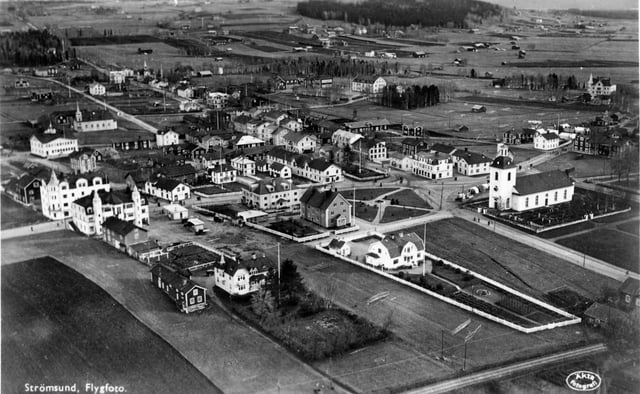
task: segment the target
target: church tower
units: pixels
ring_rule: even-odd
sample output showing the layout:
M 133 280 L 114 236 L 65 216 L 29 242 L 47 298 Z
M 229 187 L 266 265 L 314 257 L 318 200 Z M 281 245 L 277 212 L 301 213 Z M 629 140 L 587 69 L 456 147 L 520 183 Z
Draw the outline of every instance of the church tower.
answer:
M 76 103 L 77 104 L 77 108 L 75 116 L 75 121 L 78 122 L 82 122 L 82 114 L 80 110 L 79 105 L 80 104 Z
M 98 190 L 95 190 L 94 193 L 92 203 L 95 228 L 95 234 L 99 235 L 102 234 L 102 225 L 103 221 L 102 210 L 102 202 L 98 193 Z
M 140 194 L 136 185 L 134 183 L 131 195 L 133 201 L 134 209 L 134 224 L 137 226 L 143 226 L 142 209 L 142 200 Z
M 501 149 L 499 145 L 498 157 L 495 158 L 490 167 L 489 194 L 489 208 L 493 208 L 501 210 L 507 209 L 511 209 L 512 199 L 512 194 L 516 181 L 516 175 L 517 167 L 507 150 Z

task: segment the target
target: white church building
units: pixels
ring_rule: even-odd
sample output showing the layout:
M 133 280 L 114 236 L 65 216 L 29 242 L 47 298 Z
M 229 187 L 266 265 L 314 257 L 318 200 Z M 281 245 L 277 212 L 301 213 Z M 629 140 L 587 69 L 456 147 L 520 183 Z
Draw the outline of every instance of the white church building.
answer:
M 498 148 L 498 155 L 490 166 L 490 173 L 489 208 L 504 210 L 524 211 L 568 202 L 572 200 L 574 192 L 574 183 L 566 173 L 558 170 L 522 176 L 518 176 L 517 167 L 507 147 L 501 144 Z

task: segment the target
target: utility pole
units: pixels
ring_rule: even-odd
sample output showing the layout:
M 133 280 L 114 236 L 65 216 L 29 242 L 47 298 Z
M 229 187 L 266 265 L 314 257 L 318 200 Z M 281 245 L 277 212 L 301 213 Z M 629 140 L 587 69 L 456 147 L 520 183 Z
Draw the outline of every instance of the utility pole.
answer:
M 277 258 L 278 278 L 278 304 L 280 304 L 280 290 L 281 286 L 280 281 L 281 276 L 280 275 L 280 267 L 281 263 L 280 258 L 280 244 L 278 241 L 277 246 Z
M 424 223 L 423 240 L 424 249 L 423 258 L 423 276 L 427 275 L 426 274 L 426 262 L 427 258 L 426 253 L 427 231 L 426 226 L 427 228 L 426 223 Z
M 444 182 L 442 182 L 441 185 L 441 189 L 440 204 L 440 208 L 438 209 L 442 210 L 443 198 L 443 192 L 444 186 Z

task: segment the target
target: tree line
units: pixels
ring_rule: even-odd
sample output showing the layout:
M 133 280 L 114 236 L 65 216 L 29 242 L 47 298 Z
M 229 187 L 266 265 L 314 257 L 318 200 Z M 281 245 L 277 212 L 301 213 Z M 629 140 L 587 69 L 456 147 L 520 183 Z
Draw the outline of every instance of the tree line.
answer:
M 477 0 L 399 0 L 395 1 L 379 0 L 367 0 L 360 2 L 349 2 L 341 3 L 334 0 L 310 0 L 297 3 L 297 10 L 301 15 L 317 19 L 327 20 L 331 19 L 354 23 L 369 25 L 373 23 L 381 23 L 387 26 L 407 26 L 411 25 L 430 26 L 446 26 L 453 23 L 453 27 L 463 28 L 467 27 L 467 16 L 472 14 L 482 19 L 498 16 L 503 12 L 500 6 Z
M 580 81 L 573 75 L 568 76 L 551 73 L 546 76 L 542 74 L 533 75 L 523 74 L 516 74 L 508 75 L 502 78 L 495 78 L 493 82 L 507 88 L 520 88 L 534 90 L 555 90 L 578 89 L 586 89 L 586 81 Z M 474 71 L 472 68 L 470 75 L 474 78 Z
M 434 85 L 425 85 L 421 86 L 417 85 L 409 86 L 403 89 L 397 85 L 387 85 L 383 90 L 379 100 L 379 104 L 384 106 L 407 110 L 437 105 L 440 101 L 440 94 L 438 86 Z
M 24 32 L 14 32 L 4 33 L 0 35 L 0 64 L 10 66 L 39 66 L 52 65 L 61 62 L 63 58 L 61 42 L 59 38 L 51 34 L 46 30 L 31 30 Z

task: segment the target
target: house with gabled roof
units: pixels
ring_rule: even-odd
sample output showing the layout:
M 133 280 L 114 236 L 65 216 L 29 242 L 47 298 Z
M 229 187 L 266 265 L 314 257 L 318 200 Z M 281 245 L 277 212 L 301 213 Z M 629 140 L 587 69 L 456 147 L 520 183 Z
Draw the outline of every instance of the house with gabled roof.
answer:
M 104 242 L 123 252 L 126 252 L 129 246 L 142 242 L 146 242 L 148 237 L 146 229 L 137 226 L 132 222 L 120 219 L 116 217 L 108 217 L 102 224 L 102 238 Z
M 398 152 L 391 152 L 388 154 L 389 158 L 389 163 L 391 167 L 398 169 L 402 171 L 411 171 L 413 167 L 413 163 L 414 159 L 413 159 L 408 155 Z
M 194 183 L 197 173 L 196 169 L 190 164 L 186 164 L 184 165 L 168 165 L 160 168 L 156 170 L 152 176 L 152 179 L 160 178 L 162 177 L 171 179 L 179 181 L 183 183 Z
M 610 78 L 604 78 L 598 77 L 594 78 L 591 74 L 587 84 L 587 90 L 590 95 L 592 99 L 601 96 L 609 96 L 616 91 L 616 85 L 611 83 Z
M 20 177 L 11 179 L 4 187 L 5 192 L 15 200 L 28 205 L 33 204 L 40 200 L 40 186 L 42 181 L 37 177 L 30 174 L 24 174 Z
M 75 174 L 80 174 L 85 173 L 92 172 L 97 170 L 97 162 L 96 155 L 93 154 L 94 150 L 93 149 L 83 148 L 84 149 L 74 152 L 69 155 L 70 163 L 71 168 Z
M 239 174 L 243 176 L 254 176 L 256 172 L 256 165 L 254 161 L 243 155 L 235 157 L 231 160 L 231 165 L 237 172 Z
M 416 175 L 430 179 L 435 180 L 449 178 L 453 177 L 453 160 L 449 155 L 438 152 L 418 152 L 413 161 L 413 165 L 412 172 Z
M 402 267 L 414 267 L 424 260 L 424 245 L 422 239 L 415 233 L 405 233 L 401 231 L 397 233 L 388 234 L 382 239 L 374 242 L 369 245 L 365 258 L 366 263 L 375 267 L 380 267 L 384 269 L 396 269 Z
M 191 197 L 191 191 L 188 185 L 176 179 L 168 178 L 158 178 L 155 180 L 148 180 L 145 184 L 145 193 L 156 197 L 170 201 L 180 201 L 188 199 Z
M 483 154 L 470 151 L 466 148 L 463 150 L 456 149 L 452 156 L 455 168 L 458 173 L 468 176 L 472 176 L 488 174 L 490 166 L 493 160 Z
M 140 242 L 128 245 L 126 249 L 127 254 L 136 259 L 148 265 L 159 262 L 168 258 L 168 254 L 156 241 L 150 240 Z
M 237 177 L 237 169 L 228 164 L 224 163 L 219 163 L 207 169 L 213 183 L 219 185 L 221 184 L 235 182 Z
M 135 186 L 131 192 L 116 190 L 107 191 L 103 190 L 96 190 L 92 194 L 78 199 L 71 204 L 71 214 L 73 223 L 78 230 L 86 235 L 99 235 L 103 234 L 104 228 L 104 222 L 109 218 L 114 217 L 124 221 L 131 222 L 139 227 L 149 223 L 149 205 L 147 199 L 142 196 Z
M 280 125 L 281 121 L 285 120 L 288 116 L 285 112 L 277 110 L 272 110 L 262 115 L 263 119 L 274 123 L 278 125 Z
M 633 278 L 627 278 L 619 289 L 620 299 L 620 305 L 627 309 L 640 308 L 640 280 Z
M 361 139 L 356 143 L 351 146 L 352 151 L 363 154 L 365 159 L 372 161 L 376 163 L 381 163 L 388 160 L 387 153 L 386 142 L 370 138 Z
M 375 132 L 387 130 L 390 126 L 390 122 L 385 118 L 380 119 L 371 119 L 349 122 L 344 122 L 344 128 L 348 131 L 353 133 L 362 134 L 371 134 Z
M 437 143 L 432 145 L 429 151 L 435 153 L 435 152 L 446 155 L 453 155 L 457 150 L 457 148 L 451 145 L 447 144 L 446 144 Z
M 347 257 L 351 254 L 351 250 L 348 242 L 343 239 L 333 238 L 326 247 L 326 248 L 332 252 L 342 256 Z
M 332 135 L 331 140 L 332 144 L 340 148 L 343 148 L 347 146 L 351 146 L 364 137 L 360 134 L 351 132 L 341 129 L 337 129 L 339 130 L 334 131 Z
M 197 311 L 205 308 L 207 300 L 206 289 L 190 280 L 190 278 L 162 264 L 157 264 L 151 270 L 151 280 L 154 285 L 160 289 L 173 301 L 180 312 L 189 313 Z
M 50 124 L 48 129 L 46 129 L 43 133 L 32 135 L 30 138 L 30 151 L 33 155 L 49 159 L 63 157 L 71 155 L 74 152 L 78 151 L 78 139 L 74 137 L 70 131 L 68 137 L 66 133 L 58 131 Z
M 383 88 L 387 86 L 387 82 L 382 77 L 374 76 L 360 76 L 353 79 L 351 83 L 351 90 L 354 92 L 359 92 L 366 93 L 377 94 L 382 92 Z
M 402 147 L 402 153 L 405 155 L 412 156 L 416 155 L 419 151 L 427 149 L 427 143 L 423 139 L 415 138 L 406 138 L 401 141 Z
M 315 151 L 316 147 L 316 140 L 315 136 L 308 134 L 304 134 L 300 132 L 290 131 L 289 133 L 285 134 L 282 138 L 285 148 L 293 152 L 302 153 L 311 153 Z
M 338 192 L 335 190 L 310 187 L 302 196 L 300 200 L 301 206 L 301 218 L 326 228 L 346 227 L 351 225 L 353 221 L 352 216 L 351 204 Z
M 545 150 L 549 150 L 558 149 L 560 142 L 560 138 L 557 133 L 549 132 L 544 132 L 543 130 L 539 130 L 535 133 L 533 143 L 534 141 L 534 149 Z
M 156 145 L 159 147 L 175 145 L 179 144 L 179 134 L 174 129 L 170 128 L 162 128 L 157 131 L 156 136 Z
M 233 296 L 244 296 L 259 291 L 266 284 L 270 270 L 274 268 L 274 263 L 263 254 L 253 253 L 248 253 L 243 255 L 230 257 L 222 254 L 219 262 L 213 266 L 215 285 L 229 294 Z
M 276 162 L 272 162 L 268 167 L 269 176 L 276 178 L 290 179 L 292 174 L 290 167 L 284 164 Z

